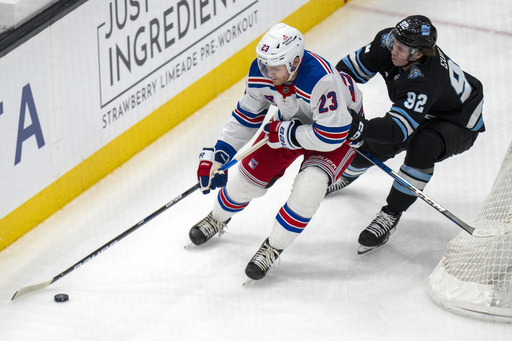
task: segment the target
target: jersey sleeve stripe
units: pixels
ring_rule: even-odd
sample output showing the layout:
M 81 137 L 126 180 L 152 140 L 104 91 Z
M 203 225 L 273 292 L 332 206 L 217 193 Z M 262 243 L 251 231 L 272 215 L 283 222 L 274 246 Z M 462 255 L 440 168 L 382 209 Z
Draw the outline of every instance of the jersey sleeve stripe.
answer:
M 362 52 L 362 48 L 355 53 L 356 57 L 358 69 L 361 70 L 360 73 L 363 74 L 365 79 L 368 80 L 372 78 L 376 73 L 374 72 L 369 71 L 360 60 L 360 56 Z
M 404 110 L 399 108 L 394 107 L 388 112 L 392 117 L 393 121 L 398 125 L 402 132 L 404 137 L 403 136 L 402 142 L 406 140 L 408 136 L 410 136 L 413 132 L 418 126 L 419 124 L 410 118 Z
M 305 102 L 310 103 L 311 99 L 311 95 L 302 90 L 297 87 L 295 87 L 295 92 L 297 96 L 298 97 L 304 100 Z
M 359 52 L 362 50 L 358 50 L 357 55 L 353 52 L 348 55 L 342 59 L 346 66 L 351 70 L 352 74 L 356 79 L 359 82 L 364 84 L 376 74 L 371 72 L 364 67 L 360 61 L 359 56 Z
M 367 82 L 367 80 L 359 76 L 358 72 L 355 70 L 353 66 L 348 57 L 347 55 L 346 57 L 342 58 L 343 63 L 349 68 L 352 73 L 352 76 L 356 78 L 358 82 L 365 83 Z
M 316 121 L 313 125 L 313 130 L 315 135 L 318 139 L 325 143 L 332 144 L 342 144 L 346 140 L 348 133 L 349 129 L 349 125 L 340 127 L 329 127 L 321 126 Z
M 395 113 L 405 118 L 414 129 L 416 129 L 419 125 L 419 123 L 414 120 L 405 110 L 399 107 L 391 107 L 390 113 Z
M 323 67 L 326 72 L 326 73 L 331 74 L 335 73 L 333 71 L 327 62 L 321 57 L 310 51 L 309 50 L 309 54 L 314 57 L 314 58 L 318 60 L 318 61 Z
M 264 77 L 249 77 L 247 82 L 247 86 L 251 88 L 255 88 L 270 87 L 275 91 L 275 87 L 271 80 L 268 79 Z
M 266 111 L 261 112 L 263 113 L 255 114 L 250 112 L 246 110 L 243 110 L 240 106 L 240 104 L 238 104 L 236 109 L 232 111 L 232 115 L 238 122 L 244 126 L 251 128 L 258 128 L 264 120 Z
M 479 131 L 480 129 L 483 125 L 484 124 L 482 114 L 483 100 L 482 100 L 475 109 L 472 114 L 468 123 L 466 127 L 472 131 Z

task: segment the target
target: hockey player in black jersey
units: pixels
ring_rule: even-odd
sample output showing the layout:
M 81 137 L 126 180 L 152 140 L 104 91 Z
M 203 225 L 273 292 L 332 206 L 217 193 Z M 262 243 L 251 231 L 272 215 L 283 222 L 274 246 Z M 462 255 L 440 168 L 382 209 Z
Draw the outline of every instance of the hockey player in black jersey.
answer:
M 437 30 L 426 16 L 416 15 L 403 19 L 393 28 L 388 28 L 379 32 L 371 43 L 341 59 L 335 68 L 348 74 L 359 83 L 365 83 L 378 73 L 384 78 L 392 105 L 385 115 L 368 120 L 354 113 L 349 138 L 363 150 L 384 161 L 405 150 L 406 156 L 398 173 L 422 191 L 433 175 L 435 164 L 471 148 L 479 133 L 485 130 L 482 116 L 483 88 L 479 80 L 465 72 L 436 45 Z M 360 254 L 384 244 L 394 231 L 402 213 L 412 205 L 417 197 L 409 190 L 395 181 L 386 200 L 386 204 L 359 237 Z M 357 155 L 339 180 L 328 188 L 327 193 L 343 188 L 365 172 L 372 164 L 362 156 Z

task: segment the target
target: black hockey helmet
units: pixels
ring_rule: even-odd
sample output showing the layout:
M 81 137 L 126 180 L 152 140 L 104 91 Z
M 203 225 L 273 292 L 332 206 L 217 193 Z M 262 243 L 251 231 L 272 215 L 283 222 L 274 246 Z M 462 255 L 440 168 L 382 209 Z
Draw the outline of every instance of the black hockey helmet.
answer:
M 395 27 L 393 34 L 394 38 L 399 42 L 411 48 L 423 48 L 421 47 L 430 48 L 435 46 L 437 38 L 437 31 L 428 17 L 420 15 L 413 15 L 401 20 Z

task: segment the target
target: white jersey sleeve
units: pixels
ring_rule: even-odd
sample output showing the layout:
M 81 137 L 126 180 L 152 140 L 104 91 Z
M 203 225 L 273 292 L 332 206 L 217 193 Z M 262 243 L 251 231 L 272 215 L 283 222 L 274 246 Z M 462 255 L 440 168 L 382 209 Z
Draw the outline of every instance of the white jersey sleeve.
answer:
M 301 95 L 303 100 L 298 104 L 302 107 L 307 104 L 307 108 L 302 108 L 303 112 L 309 111 L 310 122 L 304 119 L 303 125 L 297 128 L 296 139 L 304 149 L 323 151 L 332 151 L 345 143 L 352 120 L 350 109 L 363 115 L 362 102 L 362 93 L 357 87 L 354 81 L 347 74 L 341 74 L 332 67 L 326 60 L 309 51 L 305 56 L 305 70 L 310 73 L 302 76 L 296 80 L 296 93 Z
M 276 86 L 261 74 L 255 60 L 251 66 L 246 84 L 246 91 L 238 103 L 219 140 L 223 141 L 238 150 L 249 141 L 261 125 L 271 105 L 277 106 L 278 110 L 273 120 L 286 121 L 298 119 L 301 123 L 296 132 L 296 138 L 303 149 L 322 151 L 331 151 L 339 147 L 346 142 L 352 119 L 350 113 L 350 109 L 362 114 L 362 94 L 351 77 L 344 73 L 340 73 L 325 60 L 312 52 L 306 51 L 293 84 L 288 85 Z
M 252 76 L 256 71 L 253 64 L 250 70 L 248 78 L 246 82 L 246 89 L 244 94 L 238 102 L 236 109 L 233 109 L 232 116 L 225 126 L 219 139 L 231 145 L 237 151 L 247 143 L 254 135 L 258 130 L 265 118 L 269 108 L 272 103 L 267 99 L 255 88 L 251 85 L 253 80 Z
M 347 87 L 338 73 L 334 74 L 328 74 L 318 81 L 312 91 L 310 106 L 311 106 L 312 124 L 299 126 L 297 130 L 296 135 L 297 140 L 303 148 L 308 149 L 322 151 L 330 151 L 335 149 L 345 143 L 352 120 L 349 110 L 351 109 L 357 112 L 362 111 L 362 94 L 359 89 Z

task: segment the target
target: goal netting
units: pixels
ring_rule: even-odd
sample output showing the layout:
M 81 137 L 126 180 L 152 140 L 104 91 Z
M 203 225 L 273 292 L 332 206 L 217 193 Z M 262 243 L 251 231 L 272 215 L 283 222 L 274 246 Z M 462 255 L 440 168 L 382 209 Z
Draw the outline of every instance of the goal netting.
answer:
M 446 253 L 429 277 L 429 294 L 434 301 L 446 309 L 468 316 L 495 321 L 512 323 L 512 142 L 504 158 L 496 179 L 490 192 L 475 217 L 472 226 L 476 229 L 473 237 L 464 231 L 448 243 Z M 496 236 L 480 237 L 475 237 L 477 235 L 484 236 L 492 234 Z

